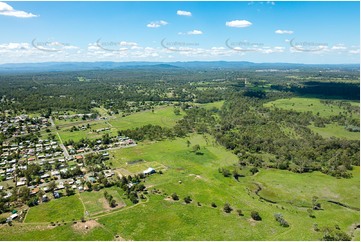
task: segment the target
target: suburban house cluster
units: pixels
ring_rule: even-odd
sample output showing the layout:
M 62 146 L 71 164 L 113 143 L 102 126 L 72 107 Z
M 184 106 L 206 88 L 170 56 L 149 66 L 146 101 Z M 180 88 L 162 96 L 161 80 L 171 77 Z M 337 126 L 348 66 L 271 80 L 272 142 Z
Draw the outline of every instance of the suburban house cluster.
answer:
M 26 115 L 19 116 L 0 121 L 1 133 L 5 132 L 10 133 L 0 145 L 0 200 L 9 203 L 15 190 L 19 192 L 23 188 L 28 189 L 30 197 L 37 197 L 36 205 L 39 202 L 46 202 L 52 199 L 57 199 L 63 194 L 69 193 L 65 189 L 70 189 L 81 192 L 88 190 L 93 183 L 99 183 L 100 179 L 108 179 L 115 175 L 113 171 L 106 167 L 104 161 L 99 172 L 99 170 L 95 172 L 90 165 L 86 165 L 86 159 L 87 155 L 94 154 L 104 158 L 105 161 L 109 156 L 108 150 L 125 147 L 136 146 L 136 142 L 128 137 L 119 136 L 110 138 L 108 142 L 104 143 L 102 139 L 95 140 L 95 145 L 91 147 L 87 144 L 82 144 L 80 148 L 76 149 L 71 145 L 64 145 L 49 134 L 47 139 L 40 138 L 35 135 L 28 135 L 38 131 L 42 132 L 51 125 L 51 120 L 42 117 L 34 118 L 30 118 Z M 7 219 L 15 219 L 17 215 L 13 215 Z

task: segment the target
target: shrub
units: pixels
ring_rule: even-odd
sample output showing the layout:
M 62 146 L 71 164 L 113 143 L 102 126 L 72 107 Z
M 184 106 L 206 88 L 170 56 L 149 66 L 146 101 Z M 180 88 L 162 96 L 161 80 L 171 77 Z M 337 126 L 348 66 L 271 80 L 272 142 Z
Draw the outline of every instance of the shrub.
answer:
M 282 214 L 278 213 L 274 215 L 274 216 L 276 220 L 277 221 L 279 222 L 281 226 L 285 227 L 289 227 L 289 225 L 287 221 L 283 218 Z
M 233 210 L 230 205 L 231 204 L 226 203 L 224 206 L 223 210 L 225 211 L 223 212 L 229 213 Z
M 179 196 L 175 193 L 174 192 L 171 196 L 173 200 L 179 200 Z
M 193 200 L 189 197 L 191 196 L 186 196 L 184 199 L 185 203 L 187 203 L 187 204 L 191 202 Z
M 252 219 L 253 219 L 257 221 L 261 221 L 262 219 L 258 212 L 256 211 L 252 211 L 251 214 Z

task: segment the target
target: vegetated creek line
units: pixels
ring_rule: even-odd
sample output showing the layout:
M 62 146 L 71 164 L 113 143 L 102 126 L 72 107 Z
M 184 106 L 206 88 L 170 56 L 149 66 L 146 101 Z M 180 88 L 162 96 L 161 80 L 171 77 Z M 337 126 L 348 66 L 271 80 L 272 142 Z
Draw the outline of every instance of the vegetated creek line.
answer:
M 327 202 L 335 204 L 343 207 L 351 209 L 356 211 L 360 211 L 360 208 L 353 207 L 339 202 L 330 200 L 327 200 Z
M 255 183 L 254 183 L 257 187 L 257 191 L 256 189 L 255 193 L 260 199 L 273 204 L 277 204 L 277 202 L 270 200 L 261 196 L 259 193 L 262 189 L 262 188 L 259 184 Z
M 277 204 L 277 202 L 270 200 L 261 196 L 259 193 L 262 189 L 262 188 L 258 183 L 254 183 L 257 187 L 257 191 L 256 189 L 255 193 L 260 199 L 273 204 Z M 331 200 L 327 200 L 327 202 L 335 204 L 352 210 L 359 211 L 360 211 L 360 208 L 353 207 L 336 201 Z

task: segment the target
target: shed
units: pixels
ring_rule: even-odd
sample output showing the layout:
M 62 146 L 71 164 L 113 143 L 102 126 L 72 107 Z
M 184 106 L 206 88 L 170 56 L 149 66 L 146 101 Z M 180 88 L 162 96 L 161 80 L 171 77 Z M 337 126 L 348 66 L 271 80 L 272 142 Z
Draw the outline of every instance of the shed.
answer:
M 149 168 L 142 172 L 146 175 L 149 174 L 152 174 L 156 172 L 154 168 L 149 167 Z

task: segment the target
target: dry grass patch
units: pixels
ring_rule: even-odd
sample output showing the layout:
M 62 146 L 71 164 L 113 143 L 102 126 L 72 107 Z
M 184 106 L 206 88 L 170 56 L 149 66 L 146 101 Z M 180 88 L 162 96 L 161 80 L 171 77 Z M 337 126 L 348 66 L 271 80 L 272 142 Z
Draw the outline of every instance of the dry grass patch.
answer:
M 96 221 L 94 220 L 88 220 L 90 221 L 83 222 L 79 222 L 71 226 L 74 230 L 75 231 L 79 233 L 87 233 L 96 227 L 102 226 Z

